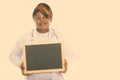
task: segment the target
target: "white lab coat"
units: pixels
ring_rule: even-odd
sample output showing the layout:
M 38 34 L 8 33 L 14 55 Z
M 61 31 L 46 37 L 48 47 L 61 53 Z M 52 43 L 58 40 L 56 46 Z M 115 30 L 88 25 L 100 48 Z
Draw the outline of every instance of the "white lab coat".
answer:
M 54 29 L 49 29 L 49 32 L 44 34 L 45 33 L 41 34 L 35 29 L 26 34 L 21 37 L 17 42 L 15 47 L 12 51 L 10 56 L 9 57 L 10 61 L 19 67 L 20 67 L 20 65 L 22 62 L 22 45 L 24 42 L 35 41 L 50 41 L 57 40 L 62 41 L 63 40 L 59 33 L 53 30 Z M 26 77 L 27 80 L 64 80 L 62 74 L 63 73 L 57 73 L 53 72 L 51 73 L 46 73 L 38 74 L 34 74 L 27 76 Z M 66 58 L 66 53 L 64 53 L 64 54 Z

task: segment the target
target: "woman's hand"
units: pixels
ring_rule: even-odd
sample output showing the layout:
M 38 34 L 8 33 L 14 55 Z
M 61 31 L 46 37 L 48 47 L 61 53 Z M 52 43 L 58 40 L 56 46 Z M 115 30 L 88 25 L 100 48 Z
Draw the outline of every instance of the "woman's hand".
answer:
M 60 71 L 60 73 L 66 73 L 68 64 L 66 58 L 64 61 L 64 67 L 65 67 L 64 71 Z
M 22 75 L 26 76 L 33 75 L 31 74 L 25 74 L 24 72 L 25 66 L 24 68 L 23 62 L 20 67 L 21 69 Z

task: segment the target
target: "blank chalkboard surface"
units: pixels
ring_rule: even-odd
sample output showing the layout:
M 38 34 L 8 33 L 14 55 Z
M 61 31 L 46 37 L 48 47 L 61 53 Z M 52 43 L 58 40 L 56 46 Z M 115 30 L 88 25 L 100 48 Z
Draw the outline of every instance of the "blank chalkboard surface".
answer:
M 63 71 L 64 69 L 64 65 L 63 67 L 64 62 L 62 48 L 62 43 L 60 42 L 41 42 L 43 43 L 37 42 L 30 42 L 25 44 L 24 45 L 23 49 L 24 55 L 24 64 L 25 68 L 24 72 L 25 74 L 30 73 L 34 73 L 49 72 L 54 72 Z

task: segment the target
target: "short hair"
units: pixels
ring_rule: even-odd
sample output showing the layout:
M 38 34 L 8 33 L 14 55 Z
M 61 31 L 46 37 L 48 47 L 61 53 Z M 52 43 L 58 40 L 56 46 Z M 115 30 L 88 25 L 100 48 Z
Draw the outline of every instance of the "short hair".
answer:
M 39 12 L 40 12 L 47 18 L 52 20 L 52 18 L 53 14 L 51 9 L 50 6 L 45 3 L 39 3 L 34 10 L 33 13 L 32 17 L 34 18 L 35 15 Z

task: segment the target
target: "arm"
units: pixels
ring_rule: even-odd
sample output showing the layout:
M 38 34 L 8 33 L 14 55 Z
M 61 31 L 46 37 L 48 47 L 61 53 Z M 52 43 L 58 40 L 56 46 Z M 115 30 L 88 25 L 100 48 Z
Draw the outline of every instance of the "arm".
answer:
M 15 49 L 12 50 L 10 55 L 9 56 L 9 60 L 14 64 L 19 67 L 20 67 L 20 66 L 22 62 L 21 56 L 22 57 L 21 49 L 19 49 L 16 45 Z
M 24 74 L 23 72 L 25 68 L 24 69 L 22 57 L 23 56 L 22 53 L 22 45 L 24 41 L 24 36 L 22 36 L 17 42 L 13 50 L 12 49 L 10 56 L 9 54 L 9 59 L 10 61 L 21 69 L 22 74 L 26 76 L 28 74 Z

